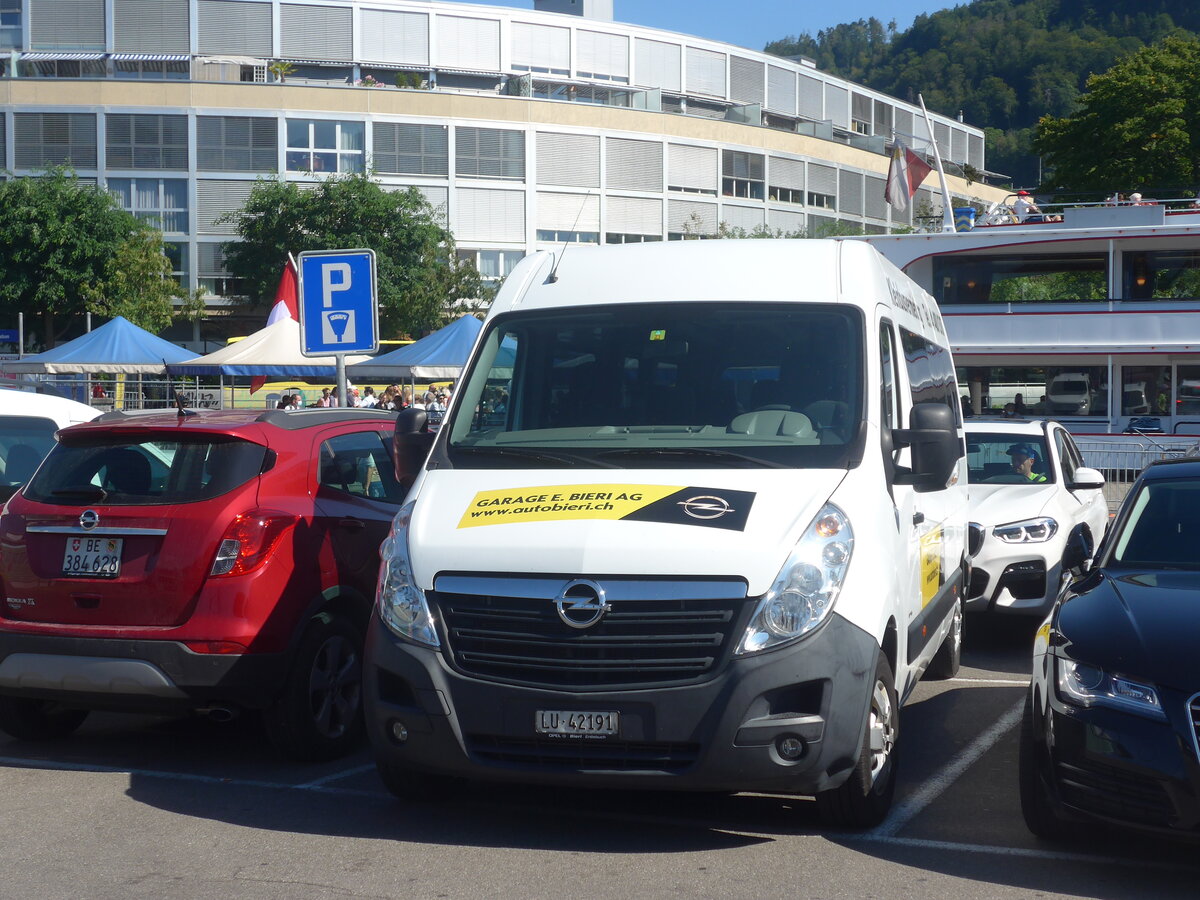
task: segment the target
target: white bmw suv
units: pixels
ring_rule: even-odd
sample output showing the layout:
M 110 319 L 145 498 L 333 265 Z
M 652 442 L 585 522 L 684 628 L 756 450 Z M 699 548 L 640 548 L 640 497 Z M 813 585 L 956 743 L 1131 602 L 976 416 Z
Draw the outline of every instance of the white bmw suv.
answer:
M 966 611 L 1009 613 L 1043 617 L 1051 607 L 1060 587 L 1062 554 L 1068 535 L 1080 523 L 1088 528 L 1097 546 L 1108 526 L 1108 508 L 1102 489 L 1105 480 L 1099 471 L 1084 467 L 1080 452 L 1066 429 L 1055 421 L 972 418 L 966 419 L 970 528 L 968 546 L 973 568 L 965 606 Z

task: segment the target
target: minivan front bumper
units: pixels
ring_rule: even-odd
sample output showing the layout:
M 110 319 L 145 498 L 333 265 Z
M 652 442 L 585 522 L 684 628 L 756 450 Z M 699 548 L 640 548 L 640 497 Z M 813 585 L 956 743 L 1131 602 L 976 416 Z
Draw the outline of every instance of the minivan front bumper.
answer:
M 454 670 L 443 652 L 402 641 L 374 615 L 367 635 L 364 676 L 367 728 L 376 756 L 382 763 L 421 772 L 483 780 L 621 788 L 772 792 L 809 795 L 835 787 L 846 779 L 859 755 L 879 648 L 873 637 L 834 613 L 816 633 L 786 648 L 728 660 L 711 678 L 693 683 L 620 689 L 561 691 L 486 680 Z M 604 738 L 552 738 L 536 734 L 535 721 L 539 710 L 619 713 L 620 733 Z M 794 753 L 795 742 L 798 738 L 804 751 L 790 760 L 779 751 L 783 744 Z

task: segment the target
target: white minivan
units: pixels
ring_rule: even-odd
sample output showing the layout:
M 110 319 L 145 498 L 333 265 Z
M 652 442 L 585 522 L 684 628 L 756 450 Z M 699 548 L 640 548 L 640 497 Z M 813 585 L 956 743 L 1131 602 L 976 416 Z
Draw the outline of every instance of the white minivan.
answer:
M 536 253 L 521 262 L 501 287 L 438 433 L 429 434 L 423 410 L 401 412 L 394 435 L 398 474 L 411 489 L 387 539 L 365 661 L 366 715 L 378 771 L 397 796 L 432 795 L 457 778 L 600 787 L 814 794 L 827 822 L 865 827 L 883 820 L 893 796 L 900 707 L 927 668 L 947 677 L 958 670 L 967 500 L 959 399 L 944 327 L 935 301 L 866 243 L 807 240 L 731 240 L 630 245 Z
M 23 389 L 27 386 L 18 381 L 0 386 L 0 506 L 31 477 L 53 445 L 55 433 L 61 428 L 96 418 L 101 412 L 82 403 L 62 397 Z

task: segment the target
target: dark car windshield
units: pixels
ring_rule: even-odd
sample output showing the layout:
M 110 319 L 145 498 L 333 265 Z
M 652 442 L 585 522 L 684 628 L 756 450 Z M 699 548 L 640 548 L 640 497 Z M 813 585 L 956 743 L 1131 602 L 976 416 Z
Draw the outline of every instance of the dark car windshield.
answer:
M 448 454 L 456 467 L 504 468 L 591 465 L 630 468 L 762 467 L 766 466 L 831 467 L 844 465 L 858 431 L 863 400 L 863 325 L 857 309 L 819 304 L 643 303 L 523 313 L 500 317 L 484 336 L 480 357 L 461 387 L 450 427 Z
M 1113 539 L 1110 562 L 1123 566 L 1149 569 L 1168 568 L 1200 569 L 1200 479 L 1156 480 L 1147 480 L 1131 502 L 1127 518 Z
M 54 444 L 54 434 L 58 427 L 53 420 L 41 417 L 0 415 L 0 502 L 5 501 L 30 478 L 43 458 Z
M 153 505 L 185 503 L 204 500 L 226 493 L 257 475 L 262 469 L 267 449 L 260 445 L 221 435 L 179 437 L 175 435 L 108 435 L 93 433 L 82 439 L 77 438 L 57 444 L 24 492 L 27 499 L 58 505 L 104 504 L 109 505 Z
M 1055 482 L 1053 466 L 1050 462 L 1044 437 L 1007 433 L 987 433 L 968 431 L 967 439 L 968 483 L 975 484 L 1045 484 Z M 1013 464 L 1014 456 L 1019 460 L 1025 459 L 1032 452 L 1033 463 L 1030 469 L 1031 477 L 1019 471 Z

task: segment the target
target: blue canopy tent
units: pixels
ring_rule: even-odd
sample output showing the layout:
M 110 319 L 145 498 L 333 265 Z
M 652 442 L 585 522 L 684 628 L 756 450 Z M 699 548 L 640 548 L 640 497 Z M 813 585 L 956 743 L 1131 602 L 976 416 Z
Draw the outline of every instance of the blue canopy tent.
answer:
M 4 372 L 52 374 L 73 373 L 158 374 L 164 373 L 164 363 L 172 364 L 193 358 L 194 354 L 135 325 L 123 317 L 118 316 L 102 326 L 59 346 L 35 355 L 0 363 Z
M 470 314 L 465 314 L 449 325 L 411 344 L 369 360 L 348 366 L 348 373 L 356 380 L 367 380 L 372 378 L 401 379 L 456 379 L 465 365 L 482 327 L 482 321 Z

